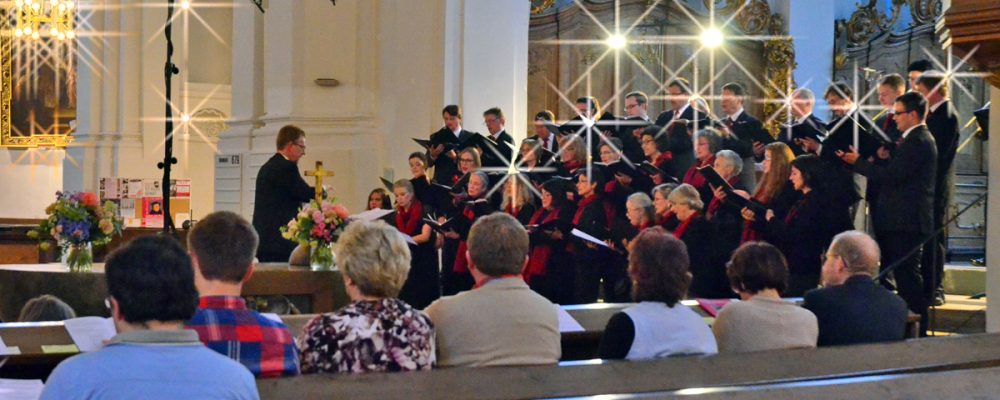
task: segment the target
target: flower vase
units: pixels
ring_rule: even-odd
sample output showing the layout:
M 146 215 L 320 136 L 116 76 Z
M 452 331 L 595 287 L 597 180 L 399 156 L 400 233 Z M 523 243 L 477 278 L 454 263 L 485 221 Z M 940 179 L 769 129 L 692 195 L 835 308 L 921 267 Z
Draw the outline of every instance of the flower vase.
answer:
M 313 271 L 331 271 L 336 270 L 336 259 L 332 249 L 332 244 L 317 243 L 319 244 L 310 244 L 310 266 Z
M 71 272 L 91 272 L 93 263 L 92 242 L 87 242 L 78 244 L 72 243 L 67 243 L 62 246 L 62 255 L 61 262 L 64 267 Z

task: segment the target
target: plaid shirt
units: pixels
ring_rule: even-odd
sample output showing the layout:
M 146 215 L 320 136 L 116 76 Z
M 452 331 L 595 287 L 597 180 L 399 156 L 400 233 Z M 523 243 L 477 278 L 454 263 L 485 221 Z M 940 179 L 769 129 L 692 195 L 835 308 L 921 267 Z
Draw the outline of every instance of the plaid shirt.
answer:
M 288 329 L 283 323 L 271 320 L 247 308 L 243 299 L 239 297 L 221 296 L 200 297 L 198 309 L 193 318 L 186 324 L 187 328 L 196 331 L 201 341 L 209 348 L 243 364 L 257 377 L 273 377 L 297 375 L 299 371 L 299 355 L 297 347 Z

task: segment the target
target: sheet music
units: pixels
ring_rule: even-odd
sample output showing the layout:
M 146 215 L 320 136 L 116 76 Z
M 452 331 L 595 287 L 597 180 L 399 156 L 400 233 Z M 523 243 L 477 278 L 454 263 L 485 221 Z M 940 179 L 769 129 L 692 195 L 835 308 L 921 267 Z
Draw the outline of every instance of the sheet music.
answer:
M 275 322 L 284 323 L 280 316 L 278 314 L 274 313 L 261 313 L 261 317 L 262 316 L 266 318 Z
M 103 347 L 105 340 L 109 340 L 117 334 L 113 321 L 109 318 L 93 317 L 81 317 L 71 319 L 64 321 L 64 326 L 78 348 L 82 352 L 96 351 Z
M 348 217 L 348 220 L 371 221 L 376 221 L 389 214 L 396 212 L 394 209 L 371 209 Z
M 571 232 L 572 235 L 584 240 L 595 244 L 604 247 L 609 247 L 605 242 L 598 239 L 586 233 L 574 228 Z
M 570 332 L 582 332 L 586 330 L 565 310 L 561 307 L 557 307 L 557 311 L 559 324 L 559 329 L 561 333 Z
M 30 380 L 12 379 L 0 379 L 0 399 L 11 400 L 36 400 L 40 398 L 44 385 L 41 379 Z

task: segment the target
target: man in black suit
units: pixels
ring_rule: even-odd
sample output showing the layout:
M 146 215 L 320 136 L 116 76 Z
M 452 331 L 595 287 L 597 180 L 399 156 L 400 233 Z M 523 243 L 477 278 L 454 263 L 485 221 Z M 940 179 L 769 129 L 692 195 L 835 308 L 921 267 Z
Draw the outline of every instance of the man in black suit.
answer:
M 576 108 L 576 116 L 560 126 L 560 132 L 566 137 L 574 134 L 579 136 L 588 150 L 587 156 L 599 159 L 599 147 L 608 137 L 612 137 L 618 129 L 619 121 L 613 114 L 602 109 L 597 99 L 592 96 L 585 96 L 577 99 L 575 104 Z
M 648 114 L 648 97 L 644 92 L 638 91 L 634 91 L 627 94 L 625 98 L 625 118 L 619 121 L 619 125 L 616 135 L 622 143 L 622 148 L 617 149 L 632 162 L 637 163 L 644 159 L 643 152 L 639 140 L 642 130 L 654 124 Z
M 690 106 L 691 90 L 690 82 L 683 78 L 677 78 L 669 83 L 667 89 L 668 99 L 671 109 L 660 114 L 654 124 L 664 128 L 668 137 L 668 149 L 672 154 L 675 170 L 679 176 L 674 176 L 681 180 L 686 172 L 695 162 L 694 147 L 692 137 L 689 133 L 686 124 L 672 123 L 680 120 L 691 121 L 704 119 L 705 115 L 700 115 Z
M 805 294 L 802 306 L 816 315 L 819 329 L 818 346 L 843 345 L 904 340 L 908 313 L 906 303 L 898 296 L 874 282 L 873 277 L 879 269 L 879 247 L 871 237 L 859 231 L 846 231 L 835 236 L 826 254 L 821 273 L 823 288 L 811 290 Z
M 880 81 L 877 90 L 879 98 L 879 103 L 883 106 L 884 110 L 873 120 L 873 130 L 872 134 L 879 140 L 883 142 L 895 143 L 901 136 L 901 132 L 896 125 L 894 118 L 894 105 L 897 98 L 905 93 L 905 81 L 899 74 L 890 74 L 883 77 Z
M 255 211 L 253 215 L 253 225 L 261 241 L 257 250 L 257 257 L 260 262 L 287 262 L 292 251 L 296 247 L 295 243 L 282 237 L 279 229 L 295 217 L 302 203 L 310 201 L 315 196 L 315 190 L 306 183 L 298 169 L 297 162 L 305 153 L 305 132 L 295 126 L 290 125 L 280 128 L 276 141 L 277 153 L 268 160 L 258 171 L 255 189 Z
M 929 105 L 929 111 L 926 122 L 927 126 L 935 140 L 937 148 L 937 167 L 935 180 L 934 223 L 935 230 L 944 224 L 953 193 L 955 176 L 954 163 L 959 142 L 960 130 L 958 115 L 948 97 L 948 84 L 943 73 L 935 71 L 926 71 L 918 77 L 914 89 L 925 96 Z M 944 298 L 941 282 L 947 253 L 947 231 L 943 231 L 925 246 L 924 263 L 925 293 L 936 305 L 943 304 Z
M 461 150 L 461 146 L 475 133 L 464 130 L 461 125 L 461 108 L 457 105 L 447 105 L 442 111 L 442 117 L 444 121 L 444 127 L 430 135 L 431 146 L 428 150 L 428 167 L 435 167 L 432 181 L 449 186 L 453 185 L 452 177 L 458 173 L 457 160 L 457 152 Z
M 934 68 L 932 63 L 925 59 L 920 59 L 910 63 L 907 68 L 907 74 L 911 91 L 912 90 L 915 90 L 916 82 L 920 75 L 921 75 L 926 71 L 931 70 Z
M 932 206 L 934 198 L 937 151 L 934 140 L 924 123 L 928 103 L 920 93 L 909 92 L 896 99 L 893 114 L 899 128 L 903 129 L 902 140 L 891 156 L 885 147 L 879 148 L 876 158 L 887 159 L 887 164 L 878 164 L 863 158 L 852 148 L 847 152 L 837 152 L 845 162 L 853 165 L 854 170 L 868 178 L 869 184 L 880 188 L 880 194 L 874 203 L 873 222 L 878 240 L 882 249 L 882 268 L 898 264 L 893 271 L 898 292 L 913 312 L 922 315 L 921 332 L 927 329 L 927 304 L 920 263 L 920 252 L 905 257 L 913 248 L 918 247 L 925 236 L 934 230 Z
M 494 107 L 487 110 L 483 113 L 484 122 L 490 134 L 489 141 L 484 141 L 484 148 L 481 148 L 482 160 L 483 167 L 504 168 L 509 166 L 512 162 L 511 157 L 513 153 L 512 145 L 514 140 L 511 135 L 504 130 L 505 121 L 504 112 L 498 107 Z
M 800 137 L 810 136 L 825 137 L 826 133 L 826 122 L 815 116 L 813 112 L 815 105 L 815 95 L 809 88 L 801 88 L 794 91 L 791 96 L 792 100 L 790 108 L 790 114 L 794 119 L 789 125 L 785 125 L 778 136 L 778 140 L 784 143 L 790 147 L 796 157 L 806 153 L 802 147 Z
M 556 137 L 556 131 L 558 131 L 558 126 L 554 124 L 555 117 L 553 112 L 548 110 L 544 110 L 537 112 L 534 118 L 534 135 L 528 138 L 536 141 L 542 148 L 546 154 L 555 154 L 559 149 Z
M 747 94 L 746 88 L 738 82 L 729 82 L 722 87 L 721 108 L 726 117 L 721 121 L 733 138 L 741 144 L 732 149 L 738 153 L 743 160 L 743 167 L 740 180 L 747 188 L 752 194 L 756 187 L 756 162 L 764 160 L 764 146 L 775 140 L 764 128 L 761 122 L 746 112 L 743 105 Z

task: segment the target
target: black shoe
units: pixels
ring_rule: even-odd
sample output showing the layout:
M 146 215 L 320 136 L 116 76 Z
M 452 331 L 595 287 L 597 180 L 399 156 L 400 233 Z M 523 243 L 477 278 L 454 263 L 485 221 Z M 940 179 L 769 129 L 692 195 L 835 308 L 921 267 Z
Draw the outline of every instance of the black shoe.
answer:
M 970 260 L 971 265 L 974 266 L 984 266 L 986 265 L 985 261 L 985 257 L 981 258 L 978 258 Z
M 945 299 L 945 295 L 943 291 L 937 291 L 935 294 L 933 301 L 933 306 L 938 307 L 942 306 L 946 303 Z

